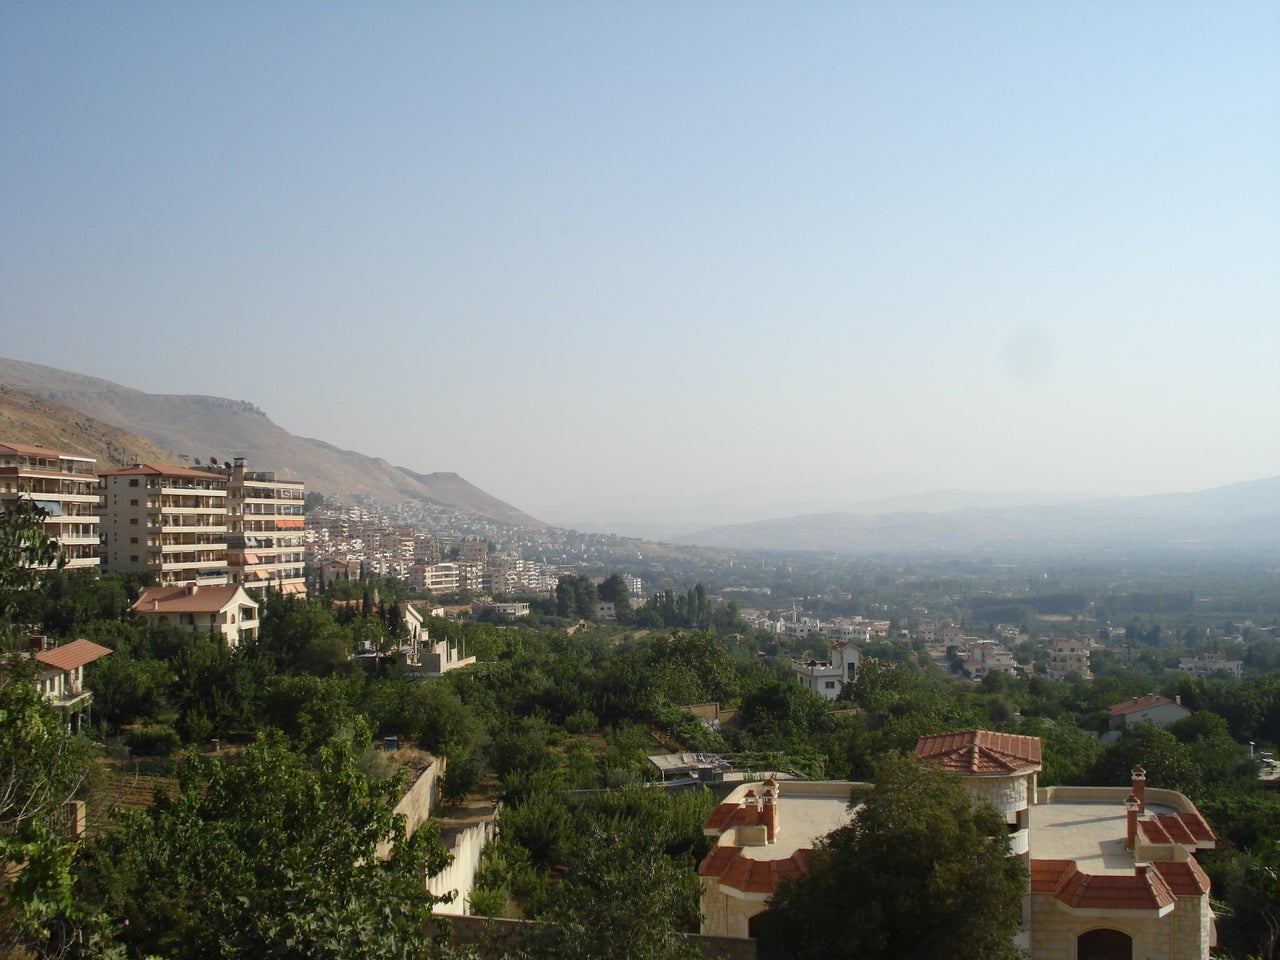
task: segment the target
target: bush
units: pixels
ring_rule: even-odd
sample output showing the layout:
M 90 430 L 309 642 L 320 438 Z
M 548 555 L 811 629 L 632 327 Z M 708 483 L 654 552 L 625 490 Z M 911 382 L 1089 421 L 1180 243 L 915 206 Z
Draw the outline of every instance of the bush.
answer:
M 181 741 L 176 731 L 169 725 L 137 727 L 128 734 L 126 742 L 133 754 L 139 756 L 169 757 L 181 747 Z

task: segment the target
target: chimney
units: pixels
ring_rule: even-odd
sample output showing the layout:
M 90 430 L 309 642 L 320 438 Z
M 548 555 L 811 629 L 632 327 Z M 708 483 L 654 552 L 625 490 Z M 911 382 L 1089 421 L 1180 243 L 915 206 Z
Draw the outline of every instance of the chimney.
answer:
M 767 841 L 772 844 L 775 840 L 778 828 L 778 793 L 775 781 L 771 777 L 764 780 L 763 801 L 764 806 L 763 810 Z
M 198 589 L 198 584 L 194 581 L 187 584 L 187 595 L 195 595 Z
M 1135 794 L 1131 793 L 1125 800 L 1127 815 L 1125 850 L 1134 850 L 1136 837 L 1138 818 L 1141 802 Z
M 1177 694 L 1174 699 L 1176 704 L 1180 706 L 1182 705 L 1182 698 L 1180 694 Z
M 1145 813 L 1145 793 L 1146 771 L 1142 766 L 1138 765 L 1133 768 L 1131 772 L 1131 780 L 1132 792 L 1138 803 L 1138 814 Z

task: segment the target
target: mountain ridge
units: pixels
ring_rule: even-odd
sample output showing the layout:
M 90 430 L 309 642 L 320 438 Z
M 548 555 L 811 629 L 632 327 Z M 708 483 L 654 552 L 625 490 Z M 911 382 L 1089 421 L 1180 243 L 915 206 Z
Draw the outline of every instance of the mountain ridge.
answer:
M 312 490 L 344 501 L 366 496 L 388 507 L 412 499 L 522 527 L 545 528 L 545 523 L 481 490 L 453 472 L 423 473 L 396 466 L 384 459 L 341 448 L 321 440 L 295 436 L 272 422 L 266 413 L 250 402 L 204 395 L 150 394 L 97 377 L 0 357 L 0 384 L 8 388 L 7 401 L 17 407 L 25 405 L 13 392 L 43 400 L 116 429 L 129 432 L 155 446 L 145 459 L 163 456 L 162 462 L 175 462 L 179 454 L 224 461 L 243 455 L 253 468 L 274 471 L 285 478 L 302 480 Z M 55 437 L 44 444 L 58 446 Z
M 819 550 L 841 552 L 905 550 L 909 551 L 1029 548 L 1051 545 L 1063 549 L 1114 548 L 1128 545 L 1197 544 L 1223 548 L 1241 545 L 1280 545 L 1280 479 L 1279 475 L 1186 493 L 1100 498 L 1080 502 L 1002 507 L 965 507 L 939 512 L 896 511 L 887 513 L 823 512 L 714 527 L 676 537 L 676 541 L 723 549 Z

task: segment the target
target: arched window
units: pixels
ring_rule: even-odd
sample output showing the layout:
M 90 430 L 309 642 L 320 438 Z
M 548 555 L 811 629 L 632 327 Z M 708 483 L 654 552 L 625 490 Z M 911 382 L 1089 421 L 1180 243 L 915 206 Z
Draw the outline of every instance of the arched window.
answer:
M 1122 932 L 1111 929 L 1095 929 L 1082 934 L 1077 939 L 1076 960 L 1132 960 L 1132 937 Z

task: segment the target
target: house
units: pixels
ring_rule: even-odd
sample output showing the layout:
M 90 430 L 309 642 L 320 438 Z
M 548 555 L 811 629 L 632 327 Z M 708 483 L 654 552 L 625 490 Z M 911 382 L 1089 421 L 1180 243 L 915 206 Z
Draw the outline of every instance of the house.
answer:
M 975 680 L 979 680 L 991 673 L 998 672 L 1013 674 L 1018 670 L 1013 655 L 996 640 L 968 638 L 968 658 L 962 667 L 965 674 Z
M 1032 880 L 1024 906 L 1024 929 L 1019 938 L 1033 960 L 1075 960 L 1086 957 L 1167 960 L 1208 960 L 1214 940 L 1209 881 L 1193 857 L 1196 850 L 1213 848 L 1216 838 L 1189 798 L 1172 790 L 1147 790 L 1144 769 L 1134 768 L 1128 787 L 1036 787 L 1040 765 L 1040 739 L 975 730 L 920 738 L 915 756 L 937 761 L 962 778 L 973 799 L 988 801 L 1003 813 L 1010 829 L 1010 855 L 1024 857 Z
M 513 619 L 530 616 L 530 606 L 529 602 L 511 601 L 485 601 L 472 603 L 472 614 L 474 618 L 478 618 L 485 614 Z
M 832 653 L 829 659 L 822 661 L 814 660 L 792 660 L 793 673 L 802 685 L 829 700 L 835 700 L 844 684 L 855 681 L 861 658 L 861 650 L 849 641 L 838 641 L 832 645 Z
M 218 634 L 229 647 L 235 648 L 241 640 L 252 641 L 256 639 L 259 625 L 258 604 L 239 584 L 205 585 L 192 582 L 184 585 L 145 587 L 131 609 L 146 620 L 148 627 L 175 627 L 197 633 Z
M 96 569 L 98 565 L 99 529 L 97 479 L 94 459 L 69 454 L 43 447 L 0 443 L 0 513 L 20 499 L 31 500 L 46 513 L 42 525 L 44 533 L 57 543 L 67 569 Z
M 1179 671 L 1193 676 L 1205 677 L 1221 672 L 1235 679 L 1241 679 L 1243 674 L 1243 660 L 1228 660 L 1224 653 L 1209 653 L 1198 657 L 1183 657 L 1179 659 Z
M 1002 814 L 1008 827 L 1011 854 L 1028 865 L 1029 878 L 1018 942 L 1034 960 L 1207 960 L 1215 938 L 1208 877 L 1195 861 L 1196 851 L 1213 848 L 1217 840 L 1192 801 L 1177 791 L 1148 788 L 1142 767 L 1134 768 L 1128 785 L 1113 787 L 1038 787 L 1042 751 L 1039 738 L 976 730 L 920 737 L 914 753 L 923 761 L 939 763 L 958 777 L 973 800 L 989 802 Z M 784 782 L 770 778 L 761 783 L 743 783 L 715 808 L 702 829 L 717 842 L 699 866 L 703 934 L 750 938 L 753 917 L 762 912 L 782 879 L 805 873 L 814 841 L 847 822 L 851 782 Z
M 715 845 L 698 866 L 701 891 L 702 935 L 743 938 L 752 937 L 751 919 L 763 912 L 781 880 L 805 873 L 814 841 L 849 821 L 850 782 L 778 781 L 770 777 L 761 782 L 748 782 L 737 787 L 713 811 L 703 826 L 703 835 L 715 837 Z
M 54 645 L 45 637 L 35 637 L 33 641 L 34 650 L 33 657 L 37 664 L 36 681 L 38 690 L 59 709 L 66 712 L 71 730 L 78 731 L 92 701 L 92 693 L 83 685 L 84 666 L 112 653 L 111 649 L 84 639 L 79 639 L 60 645 Z
M 1140 697 L 1133 697 L 1129 700 L 1108 707 L 1109 725 L 1111 730 L 1122 730 L 1146 722 L 1162 727 L 1191 715 L 1191 711 L 1182 705 L 1180 696 L 1172 700 L 1156 694 L 1150 694 Z

